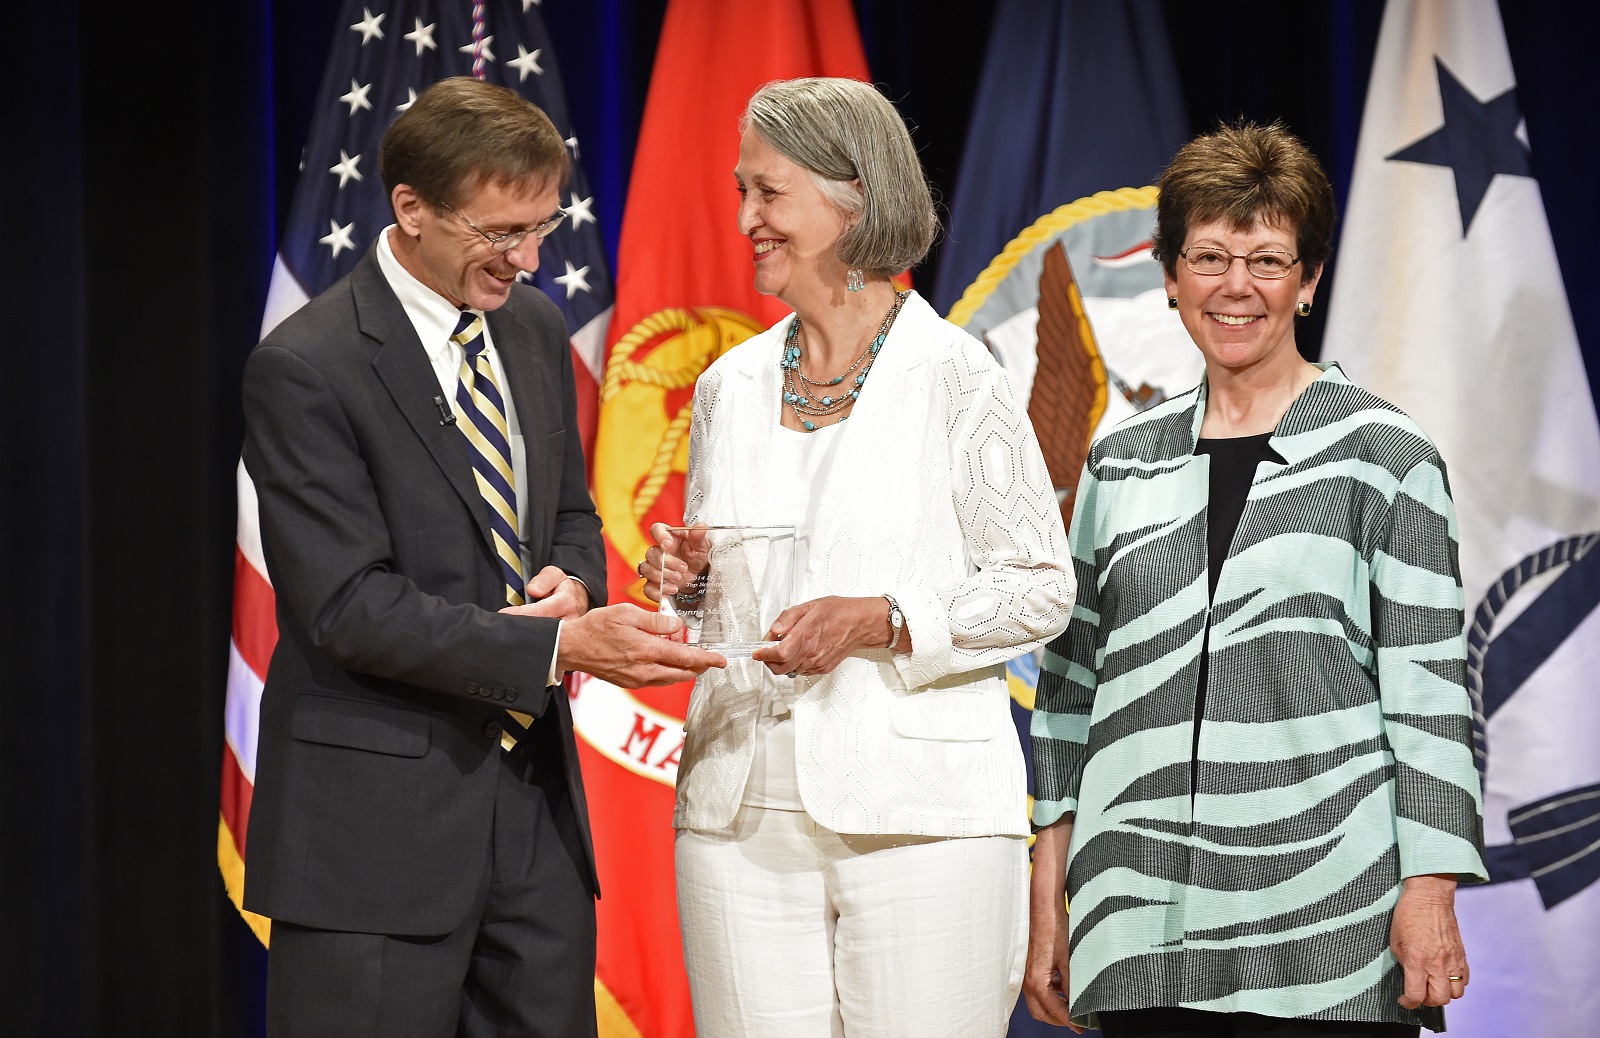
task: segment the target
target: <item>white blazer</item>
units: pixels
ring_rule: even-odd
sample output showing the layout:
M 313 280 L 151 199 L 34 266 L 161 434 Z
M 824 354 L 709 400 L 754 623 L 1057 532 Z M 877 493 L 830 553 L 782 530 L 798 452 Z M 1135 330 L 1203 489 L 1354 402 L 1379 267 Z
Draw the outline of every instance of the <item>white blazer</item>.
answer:
M 774 693 L 793 698 L 798 786 L 805 809 L 817 823 L 840 833 L 966 836 L 1028 833 L 1025 766 L 1011 716 L 1003 663 L 1043 644 L 1067 626 L 1076 591 L 1060 510 L 1032 427 L 1007 376 L 980 344 L 912 293 L 901 310 L 841 436 L 818 513 L 797 601 L 824 596 L 896 596 L 915 647 L 911 655 L 861 649 L 827 675 L 782 679 L 754 661 L 732 661 L 726 671 L 708 671 L 697 681 L 688 708 L 674 819 L 675 828 L 721 830 L 734 820 L 747 782 L 761 700 Z M 685 517 L 710 524 L 761 525 L 771 446 L 781 398 L 780 357 L 788 318 L 718 358 L 695 385 Z

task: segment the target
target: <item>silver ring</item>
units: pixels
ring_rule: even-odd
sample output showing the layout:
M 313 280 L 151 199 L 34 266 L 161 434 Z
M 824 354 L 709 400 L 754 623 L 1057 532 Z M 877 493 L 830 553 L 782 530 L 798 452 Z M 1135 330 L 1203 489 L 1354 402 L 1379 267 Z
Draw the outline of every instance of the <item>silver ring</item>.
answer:
M 642 578 L 644 577 L 643 568 L 643 559 L 636 566 L 636 571 L 638 576 Z

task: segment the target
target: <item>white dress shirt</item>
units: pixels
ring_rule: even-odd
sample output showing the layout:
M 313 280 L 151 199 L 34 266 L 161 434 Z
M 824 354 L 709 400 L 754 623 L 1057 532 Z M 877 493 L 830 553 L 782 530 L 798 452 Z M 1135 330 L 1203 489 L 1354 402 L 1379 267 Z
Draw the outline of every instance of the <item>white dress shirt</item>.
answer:
M 452 338 L 462 311 L 407 270 L 394 254 L 390 241 L 391 225 L 380 234 L 377 252 L 380 269 L 417 333 L 440 384 L 443 396 L 457 417 L 461 416 L 456 396 L 464 350 Z M 484 342 L 483 354 L 488 360 L 504 404 L 513 472 L 519 554 L 525 579 L 533 575 L 524 537 L 528 502 L 524 445 L 514 401 L 508 388 L 504 369 L 485 319 L 481 332 Z M 559 649 L 560 632 L 559 625 L 546 686 L 557 684 L 561 676 L 556 666 L 556 653 Z M 484 317 L 484 311 L 473 309 L 475 316 Z

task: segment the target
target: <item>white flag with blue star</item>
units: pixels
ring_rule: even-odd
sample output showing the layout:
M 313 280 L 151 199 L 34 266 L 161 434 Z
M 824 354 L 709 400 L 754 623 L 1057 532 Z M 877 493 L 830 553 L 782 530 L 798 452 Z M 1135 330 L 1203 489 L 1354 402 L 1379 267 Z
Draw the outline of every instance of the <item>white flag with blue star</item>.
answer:
M 1471 967 L 1467 997 L 1449 1010 L 1450 1034 L 1479 1038 L 1543 1035 L 1600 1035 L 1600 608 L 1600 467 L 1600 430 L 1518 107 L 1515 78 L 1495 0 L 1388 0 L 1370 85 L 1338 260 L 1325 357 L 1340 360 L 1356 382 L 1408 411 L 1435 440 L 1446 461 L 1458 512 L 1468 654 L 1491 884 L 1459 891 L 1456 904 Z

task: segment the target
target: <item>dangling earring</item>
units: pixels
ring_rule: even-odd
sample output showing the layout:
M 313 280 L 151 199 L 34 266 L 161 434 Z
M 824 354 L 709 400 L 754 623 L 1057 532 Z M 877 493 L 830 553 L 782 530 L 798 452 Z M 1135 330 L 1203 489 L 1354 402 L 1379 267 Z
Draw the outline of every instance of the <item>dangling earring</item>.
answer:
M 1168 309 L 1176 311 L 1178 308 L 1178 302 L 1177 298 L 1173 296 L 1169 296 L 1167 300 Z
M 1296 309 L 1297 314 L 1302 317 L 1308 317 L 1312 311 L 1312 305 L 1310 301 L 1302 300 L 1297 304 Z
M 857 268 L 852 268 L 847 271 L 846 290 L 852 292 L 858 292 L 864 289 L 865 285 L 864 278 L 864 270 Z

